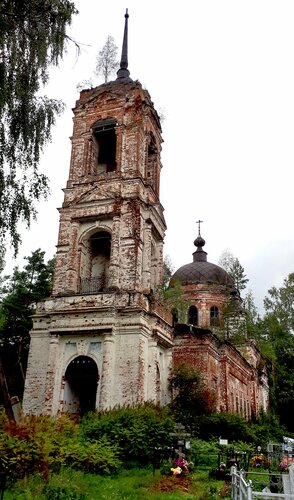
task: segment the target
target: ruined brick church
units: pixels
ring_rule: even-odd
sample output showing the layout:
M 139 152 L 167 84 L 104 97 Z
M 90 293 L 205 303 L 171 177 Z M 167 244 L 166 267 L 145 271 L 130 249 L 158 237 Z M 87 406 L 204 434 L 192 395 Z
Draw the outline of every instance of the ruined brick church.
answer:
M 61 208 L 55 272 L 51 297 L 37 305 L 33 323 L 23 405 L 23 413 L 55 415 L 60 412 L 79 413 L 148 401 L 164 405 L 170 403 L 169 378 L 173 366 L 185 362 L 199 369 L 207 386 L 215 393 L 217 411 L 239 412 L 247 418 L 268 408 L 268 392 L 267 377 L 261 354 L 252 343 L 246 340 L 238 350 L 230 341 L 230 335 L 238 325 L 246 338 L 246 325 L 239 295 L 227 273 L 218 266 L 208 262 L 199 228 L 193 260 L 176 271 L 170 285 L 178 281 L 189 304 L 185 321 L 179 321 L 176 310 L 171 313 L 154 292 L 163 282 L 163 248 L 166 225 L 160 200 L 161 145 L 162 141 L 160 120 L 149 94 L 138 81 L 132 81 L 128 68 L 127 36 L 128 32 L 128 16 L 126 12 L 121 61 L 116 80 L 82 91 L 74 109 L 72 146 L 69 175 Z M 234 304 L 234 314 L 226 319 L 223 311 L 228 302 Z

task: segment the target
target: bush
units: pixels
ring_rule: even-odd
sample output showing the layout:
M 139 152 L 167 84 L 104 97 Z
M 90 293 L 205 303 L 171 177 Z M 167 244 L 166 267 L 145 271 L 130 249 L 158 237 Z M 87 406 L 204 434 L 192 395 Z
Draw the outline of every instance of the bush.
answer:
M 87 499 L 85 494 L 75 491 L 74 492 L 72 487 L 55 486 L 47 485 L 44 491 L 45 495 L 48 500 L 83 500 Z
M 67 443 L 67 445 L 63 451 L 64 455 L 63 460 L 65 464 L 70 466 L 75 469 L 93 473 L 104 474 L 110 474 L 120 468 L 121 462 L 118 458 L 119 454 L 117 445 L 112 445 L 107 441 L 106 437 L 103 437 L 99 440 L 94 442 L 77 440 Z
M 46 416 L 32 417 L 25 417 L 20 424 L 6 422 L 4 428 L 0 430 L 0 471 L 5 472 L 11 481 L 37 472 L 47 479 L 50 471 L 59 471 L 63 465 L 70 465 L 76 469 L 103 474 L 109 474 L 117 470 L 121 464 L 118 455 L 118 448 L 116 444 L 111 444 L 104 438 L 98 440 L 94 443 L 84 439 L 82 435 L 78 433 L 79 426 L 70 417 L 63 415 L 55 419 Z
M 81 433 L 84 439 L 91 441 L 96 441 L 106 437 L 111 446 L 117 446 L 120 452 L 120 457 L 128 462 L 133 461 L 144 465 L 153 462 L 156 450 L 160 450 L 163 452 L 171 446 L 171 439 L 170 435 L 174 428 L 174 422 L 167 408 L 160 408 L 150 403 L 128 408 L 119 408 L 97 414 L 89 414 L 82 419 L 81 424 Z
M 12 479 L 23 477 L 28 474 L 35 472 L 39 472 L 47 477 L 56 447 L 55 421 L 49 417 L 31 417 L 25 417 L 20 424 L 7 421 L 0 433 L 0 454 L 2 458 L 2 464 L 5 460 L 5 470 L 8 476 Z
M 173 398 L 170 406 L 174 416 L 177 421 L 182 423 L 188 431 L 194 434 L 197 434 L 202 416 L 211 412 L 215 407 L 215 395 L 205 387 L 201 374 L 198 370 L 185 363 L 182 363 L 175 367 L 170 378 L 170 388 L 173 394 Z
M 256 438 L 251 426 L 243 417 L 237 414 L 227 413 L 214 413 L 202 417 L 199 430 L 199 438 L 206 440 L 222 437 L 222 438 L 227 439 L 231 442 L 236 441 L 255 442 Z
M 35 473 L 40 473 L 46 480 L 51 472 L 59 472 L 63 466 L 69 466 L 78 470 L 102 474 L 111 474 L 117 471 L 122 462 L 134 462 L 141 465 L 153 462 L 162 458 L 164 451 L 170 446 L 170 434 L 174 427 L 174 423 L 167 409 L 161 409 L 151 404 L 146 404 L 131 408 L 122 408 L 98 414 L 89 414 L 78 424 L 69 416 L 64 414 L 54 418 L 47 416 L 29 416 L 24 418 L 19 425 L 2 417 L 3 427 L 0 431 L 0 473 L 4 471 L 11 481 Z
M 282 443 L 285 435 L 294 437 L 294 435 L 289 434 L 283 426 L 281 426 L 278 420 L 275 415 L 271 415 L 261 414 L 255 423 L 252 424 L 252 429 L 255 435 L 256 439 L 256 444 L 260 446 L 265 451 L 268 443 L 271 442 Z
M 217 463 L 218 456 L 219 450 L 219 445 L 216 439 L 208 441 L 200 440 L 202 439 L 193 438 L 190 444 L 189 457 L 196 467 L 202 467 L 200 466 L 209 467 L 215 467 Z

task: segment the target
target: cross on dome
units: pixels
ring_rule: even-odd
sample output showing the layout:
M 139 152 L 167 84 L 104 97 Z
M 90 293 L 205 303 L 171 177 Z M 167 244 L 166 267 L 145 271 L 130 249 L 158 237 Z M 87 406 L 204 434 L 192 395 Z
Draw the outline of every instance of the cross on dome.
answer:
M 200 237 L 200 224 L 204 222 L 199 219 L 200 220 L 196 221 L 196 224 L 198 224 L 198 234 Z

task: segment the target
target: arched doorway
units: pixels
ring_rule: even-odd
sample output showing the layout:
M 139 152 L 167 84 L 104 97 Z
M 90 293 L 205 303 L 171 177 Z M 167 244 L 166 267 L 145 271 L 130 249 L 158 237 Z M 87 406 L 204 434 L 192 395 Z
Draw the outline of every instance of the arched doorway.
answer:
M 93 359 L 87 356 L 77 356 L 68 366 L 65 373 L 64 404 L 64 411 L 71 413 L 83 415 L 90 411 L 95 411 L 96 405 L 96 399 L 97 385 L 99 378 L 98 369 L 96 364 Z

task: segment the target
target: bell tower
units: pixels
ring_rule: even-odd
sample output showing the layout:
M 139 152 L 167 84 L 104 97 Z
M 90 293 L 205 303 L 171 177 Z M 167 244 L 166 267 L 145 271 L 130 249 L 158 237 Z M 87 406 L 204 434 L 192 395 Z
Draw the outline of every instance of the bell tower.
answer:
M 151 400 L 165 405 L 169 399 L 167 381 L 171 362 L 172 332 L 171 315 L 155 300 L 154 291 L 162 283 L 163 263 L 163 244 L 166 227 L 159 196 L 161 163 L 160 158 L 162 140 L 160 120 L 149 94 L 138 81 L 132 81 L 128 68 L 128 15 L 126 11 L 121 61 L 116 80 L 82 91 L 74 109 L 72 144 L 69 176 L 64 193 L 64 201 L 60 210 L 60 221 L 52 296 L 37 306 L 31 340 L 23 408 L 25 413 L 45 413 L 53 415 L 61 411 L 76 413 Z

